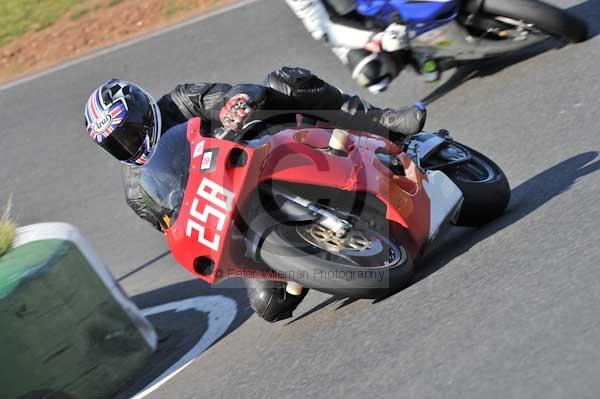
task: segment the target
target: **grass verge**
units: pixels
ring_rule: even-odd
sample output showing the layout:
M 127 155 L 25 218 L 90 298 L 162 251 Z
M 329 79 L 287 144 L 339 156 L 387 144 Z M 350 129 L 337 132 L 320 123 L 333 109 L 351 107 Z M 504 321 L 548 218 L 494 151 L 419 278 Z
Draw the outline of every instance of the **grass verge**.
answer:
M 109 45 L 131 39 L 166 25 L 175 23 L 223 5 L 233 3 L 238 0 L 48 0 L 0 0 L 0 83 L 21 77 Z
M 188 2 L 178 0 L 176 1 L 170 1 L 168 5 L 162 9 L 162 14 L 166 16 L 171 16 L 181 12 L 189 10 L 191 6 Z
M 60 17 L 72 8 L 72 7 L 85 1 L 86 0 L 0 0 L 0 47 L 13 39 L 29 31 L 40 31 L 51 25 Z
M 7 252 L 11 247 L 14 241 L 15 236 L 16 226 L 11 220 L 10 217 L 11 202 L 10 199 L 5 209 L 0 218 L 0 256 Z

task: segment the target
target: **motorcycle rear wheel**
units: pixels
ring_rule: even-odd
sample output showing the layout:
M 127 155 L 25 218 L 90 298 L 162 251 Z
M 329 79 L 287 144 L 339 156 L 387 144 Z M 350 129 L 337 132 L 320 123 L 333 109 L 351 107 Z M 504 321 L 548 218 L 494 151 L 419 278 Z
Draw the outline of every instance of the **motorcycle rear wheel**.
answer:
M 528 24 L 532 24 L 536 28 L 560 39 L 575 43 L 585 41 L 588 36 L 588 28 L 585 22 L 575 16 L 570 14 L 564 10 L 538 0 L 485 0 L 482 7 L 484 13 L 496 16 L 500 16 L 522 21 Z
M 460 226 L 475 227 L 484 225 L 499 217 L 506 209 L 510 200 L 511 190 L 506 176 L 499 166 L 486 156 L 464 145 L 453 142 L 451 145 L 463 148 L 471 154 L 471 159 L 467 162 L 443 170 L 447 175 L 459 188 L 464 196 L 463 205 L 456 224 Z

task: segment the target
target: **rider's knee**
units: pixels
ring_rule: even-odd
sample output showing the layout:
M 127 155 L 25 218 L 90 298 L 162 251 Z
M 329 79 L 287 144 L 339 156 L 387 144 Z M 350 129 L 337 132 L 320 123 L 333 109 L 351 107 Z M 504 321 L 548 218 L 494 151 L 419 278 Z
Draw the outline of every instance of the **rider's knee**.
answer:
M 301 295 L 297 296 L 287 293 L 285 289 L 286 282 L 258 280 L 247 280 L 248 298 L 252 308 L 260 317 L 269 322 L 275 322 L 292 317 L 293 312 L 309 290 L 304 289 Z

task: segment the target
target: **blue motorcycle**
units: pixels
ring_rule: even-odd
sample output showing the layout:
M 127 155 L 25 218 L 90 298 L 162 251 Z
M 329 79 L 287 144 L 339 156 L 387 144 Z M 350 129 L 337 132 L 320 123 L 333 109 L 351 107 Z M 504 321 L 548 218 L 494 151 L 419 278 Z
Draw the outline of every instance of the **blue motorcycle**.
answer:
M 429 80 L 436 80 L 445 66 L 455 66 L 456 64 L 488 58 L 512 52 L 553 37 L 566 42 L 579 42 L 587 39 L 588 31 L 585 22 L 561 9 L 537 0 L 361 0 L 357 0 L 357 12 L 384 25 L 400 22 L 408 28 L 409 46 L 395 55 L 403 63 L 413 64 L 419 72 L 426 74 Z

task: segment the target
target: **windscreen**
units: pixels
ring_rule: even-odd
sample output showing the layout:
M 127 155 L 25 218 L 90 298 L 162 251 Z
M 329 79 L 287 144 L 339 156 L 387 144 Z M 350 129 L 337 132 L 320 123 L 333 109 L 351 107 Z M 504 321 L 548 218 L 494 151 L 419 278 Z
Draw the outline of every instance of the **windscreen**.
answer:
M 190 158 L 190 148 L 185 128 L 171 130 L 161 137 L 150 159 L 141 169 L 140 188 L 142 197 L 146 204 L 164 229 L 171 227 L 177 218 L 189 176 Z

